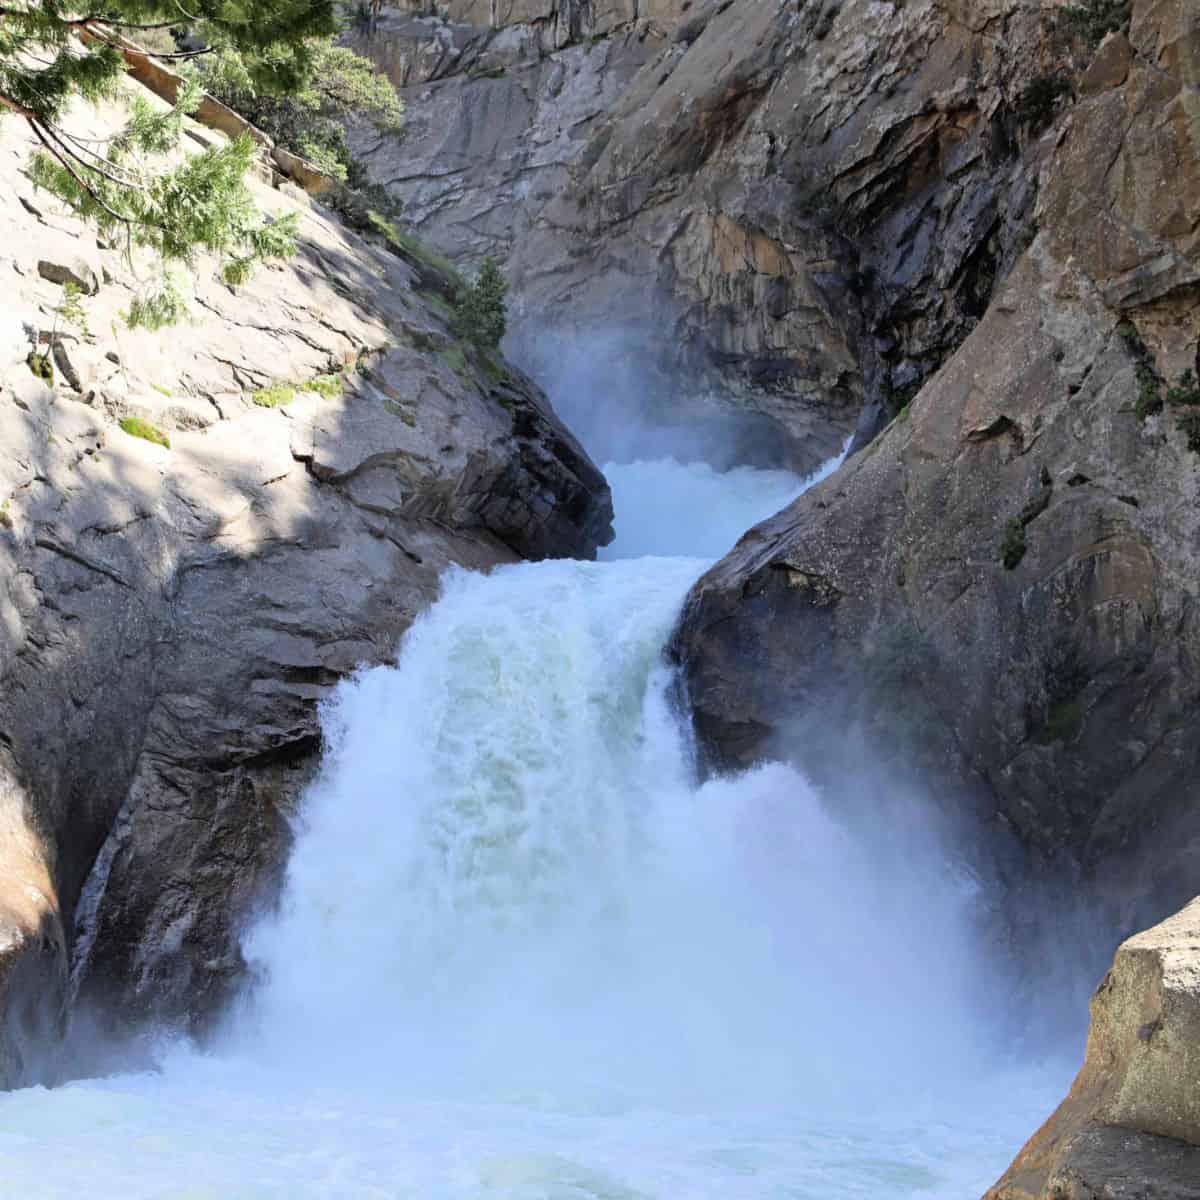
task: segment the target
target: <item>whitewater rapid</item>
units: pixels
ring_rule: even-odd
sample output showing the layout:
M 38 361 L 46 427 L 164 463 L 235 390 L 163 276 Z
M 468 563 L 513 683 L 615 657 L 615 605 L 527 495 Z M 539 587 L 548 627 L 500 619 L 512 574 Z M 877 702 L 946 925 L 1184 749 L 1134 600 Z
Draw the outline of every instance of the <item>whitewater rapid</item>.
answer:
M 619 537 L 598 563 L 554 562 L 448 574 L 440 601 L 406 635 L 395 666 L 365 672 L 339 688 L 325 711 L 326 761 L 304 804 L 281 909 L 248 933 L 244 949 L 262 978 L 210 1050 L 165 1044 L 160 1070 L 0 1096 L 0 1197 L 410 1197 L 421 1200 L 835 1200 L 840 1197 L 973 1197 L 991 1183 L 1064 1089 L 1070 1066 L 1011 1058 L 992 1001 L 1004 978 L 979 943 L 980 884 L 926 812 L 879 781 L 874 828 L 845 823 L 799 772 L 777 765 L 698 786 L 686 723 L 675 710 L 663 649 L 690 585 L 748 527 L 796 497 L 802 486 L 789 474 L 661 462 L 610 466 Z

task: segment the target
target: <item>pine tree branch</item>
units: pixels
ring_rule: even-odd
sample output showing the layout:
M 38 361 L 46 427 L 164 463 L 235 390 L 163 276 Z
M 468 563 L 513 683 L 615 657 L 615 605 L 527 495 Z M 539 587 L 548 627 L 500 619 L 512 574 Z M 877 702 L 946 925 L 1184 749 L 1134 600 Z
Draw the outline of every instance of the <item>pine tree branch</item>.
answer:
M 100 23 L 120 28 L 150 31 L 170 28 L 186 22 L 197 23 L 201 18 L 194 17 L 177 4 L 183 20 L 178 18 L 167 21 L 144 23 L 125 21 L 120 18 L 96 13 L 77 18 L 60 17 L 57 22 L 61 28 L 71 30 L 87 28 L 96 23 Z M 10 5 L 0 5 L 0 19 L 11 16 L 24 17 L 32 15 L 31 9 L 23 8 L 16 8 Z
M 144 193 L 148 190 L 141 185 L 129 173 L 123 178 L 111 173 L 109 169 L 115 166 L 98 153 L 87 146 L 80 140 L 60 127 L 47 125 L 46 130 L 64 150 L 85 169 L 96 173 L 119 187 L 130 188 Z M 68 141 L 74 149 L 67 146 Z M 82 155 L 88 155 L 87 160 Z
M 0 104 L 20 116 L 24 118 L 31 123 L 38 121 L 37 115 L 31 110 L 8 97 L 0 93 Z
M 217 47 L 209 46 L 197 50 L 174 52 L 159 52 L 140 50 L 133 50 L 132 53 L 165 61 L 191 60 L 204 56 L 217 53 Z M 110 41 L 109 45 L 119 45 Z
M 214 45 L 191 51 L 169 52 L 156 52 L 147 50 L 118 35 L 114 37 L 107 36 L 108 32 L 107 25 L 115 24 L 122 28 L 145 29 L 156 28 L 152 26 L 122 25 L 97 18 L 88 18 L 78 24 L 79 31 L 101 43 L 120 50 L 124 54 L 140 58 L 152 58 L 162 60 L 190 60 L 218 52 Z
M 147 190 L 128 178 L 122 179 L 108 173 L 106 169 L 85 161 L 80 154 L 67 145 L 67 140 L 75 143 L 80 150 L 101 161 L 100 156 L 85 147 L 65 131 L 46 124 L 36 113 L 0 93 L 0 104 L 24 118 L 40 141 L 72 176 L 75 180 L 102 208 L 116 219 L 131 223 L 130 218 L 124 217 L 107 207 L 101 197 L 77 173 L 64 158 L 64 154 L 85 170 L 95 172 L 118 186 L 133 188 L 143 192 Z
M 57 140 L 52 138 L 34 117 L 25 116 L 35 135 L 45 148 L 98 207 L 114 220 L 126 226 L 131 226 L 136 223 L 130 218 L 112 209 L 91 184 L 79 174 L 74 163 L 82 165 L 81 161 L 66 148 L 59 150 Z

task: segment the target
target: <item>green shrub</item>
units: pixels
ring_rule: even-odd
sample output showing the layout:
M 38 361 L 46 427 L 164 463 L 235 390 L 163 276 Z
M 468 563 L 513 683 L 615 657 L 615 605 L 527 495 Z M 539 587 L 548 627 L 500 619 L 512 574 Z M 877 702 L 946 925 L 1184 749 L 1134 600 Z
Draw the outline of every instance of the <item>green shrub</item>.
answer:
M 1167 404 L 1174 406 L 1200 406 L 1200 386 L 1194 370 L 1188 369 L 1180 376 L 1175 385 L 1168 389 L 1165 399 Z
M 131 436 L 143 439 L 168 449 L 170 448 L 170 440 L 165 433 L 149 422 L 137 417 L 126 417 L 119 422 L 120 428 L 126 433 Z
M 492 352 L 486 352 L 483 357 L 483 363 L 484 369 L 490 381 L 494 384 L 512 386 L 514 382 L 503 360 L 499 355 Z
M 469 370 L 465 353 L 462 347 L 456 343 L 451 343 L 443 352 L 443 356 L 450 367 L 461 378 L 465 380 L 469 377 Z
M 49 351 L 43 354 L 33 349 L 26 359 L 27 365 L 33 374 L 47 384 L 53 384 L 55 376 L 54 368 Z
M 1176 426 L 1186 435 L 1188 449 L 1195 453 L 1200 454 L 1200 412 L 1190 412 L 1179 415 Z
M 317 376 L 307 382 L 293 383 L 281 380 L 254 392 L 251 398 L 255 405 L 266 408 L 275 408 L 289 403 L 294 400 L 298 392 L 314 392 L 326 399 L 333 399 L 343 394 L 344 382 L 341 374 L 330 373 Z
M 1144 421 L 1150 416 L 1161 412 L 1164 404 L 1159 380 L 1152 367 L 1145 363 L 1139 363 L 1136 369 L 1136 374 L 1139 390 L 1138 398 L 1135 407 L 1135 412 L 1139 420 Z
M 1070 85 L 1067 77 L 1059 72 L 1036 77 L 1021 94 L 1016 102 L 1015 111 L 1019 123 L 1035 134 L 1040 132 L 1052 122 L 1059 99 L 1070 92 Z
M 281 381 L 256 391 L 252 395 L 252 400 L 255 405 L 266 408 L 274 408 L 289 403 L 295 398 L 296 388 L 291 384 Z
M 1200 382 L 1192 369 L 1188 369 L 1180 376 L 1175 385 L 1169 388 L 1166 394 L 1166 403 L 1174 408 L 1183 408 L 1188 410 L 1179 414 L 1177 418 L 1177 426 L 1186 436 L 1188 449 L 1200 455 Z
M 1132 13 L 1132 0 L 1085 0 L 1080 4 L 1067 6 L 1060 10 L 1063 26 L 1068 32 L 1079 36 L 1090 46 L 1096 46 L 1111 32 L 1122 31 L 1128 28 Z
M 52 311 L 56 314 L 55 326 L 52 341 L 57 339 L 58 323 L 60 319 L 67 325 L 76 328 L 82 337 L 91 342 L 92 337 L 81 298 L 83 293 L 79 285 L 73 282 L 68 282 L 63 285 L 63 299 Z
M 1027 542 L 1024 524 L 1018 519 L 1014 519 L 1007 524 L 1001 547 L 1001 560 L 1006 570 L 1013 570 L 1018 566 L 1026 554 L 1027 548 Z
M 344 388 L 343 377 L 339 374 L 328 374 L 318 376 L 305 385 L 303 390 L 316 392 L 326 399 L 334 399 L 342 395 Z
M 404 106 L 387 77 L 376 71 L 371 61 L 328 39 L 316 39 L 311 44 L 313 73 L 299 90 L 287 95 L 271 94 L 258 87 L 239 56 L 222 53 L 197 59 L 192 71 L 207 92 L 266 132 L 282 147 L 305 158 L 330 175 L 354 186 L 365 182 L 365 171 L 352 155 L 346 142 L 343 117 L 366 117 L 382 132 L 402 129 Z
M 466 290 L 459 302 L 455 318 L 455 326 L 459 334 L 482 348 L 498 347 L 507 329 L 507 307 L 506 300 L 508 285 L 496 261 L 489 257 L 483 263 L 477 280 Z
M 182 285 L 183 280 L 178 272 L 164 269 L 156 289 L 145 295 L 135 297 L 129 308 L 122 313 L 123 318 L 133 328 L 141 327 L 153 331 L 181 322 L 188 313 L 188 304 Z M 251 260 L 244 256 L 227 259 L 222 270 L 227 283 L 235 286 L 245 281 L 250 273 Z M 287 257 L 294 252 L 294 241 L 289 247 L 281 242 L 277 253 L 273 252 L 272 257 Z

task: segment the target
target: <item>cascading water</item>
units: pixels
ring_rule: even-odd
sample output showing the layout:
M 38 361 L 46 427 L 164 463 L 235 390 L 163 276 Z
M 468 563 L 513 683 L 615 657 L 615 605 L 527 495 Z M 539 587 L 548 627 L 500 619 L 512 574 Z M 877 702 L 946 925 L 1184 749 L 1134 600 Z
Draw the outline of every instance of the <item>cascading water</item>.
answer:
M 115 1197 L 412 1197 L 421 1200 L 710 1200 L 978 1195 L 1063 1090 L 1063 1071 L 1007 1063 L 981 1007 L 994 977 L 972 934 L 978 889 L 927 821 L 881 793 L 876 834 L 836 821 L 803 776 L 779 765 L 697 787 L 661 652 L 690 583 L 740 532 L 793 498 L 798 486 L 790 475 L 658 462 L 609 467 L 618 509 L 618 541 L 600 563 L 550 562 L 447 577 L 441 601 L 408 632 L 396 667 L 369 671 L 342 687 L 327 712 L 328 760 L 307 801 L 280 914 L 258 926 L 247 942 L 264 978 L 215 1054 L 170 1048 L 159 1072 L 28 1091 L 0 1098 L 0 1195 Z

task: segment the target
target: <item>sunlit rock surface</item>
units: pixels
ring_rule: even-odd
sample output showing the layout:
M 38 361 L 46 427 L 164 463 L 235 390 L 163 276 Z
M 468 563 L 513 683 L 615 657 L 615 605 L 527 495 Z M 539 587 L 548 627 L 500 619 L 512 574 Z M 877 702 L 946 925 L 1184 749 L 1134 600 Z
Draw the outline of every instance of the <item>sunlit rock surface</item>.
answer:
M 1092 1020 L 1085 1062 L 1066 1100 L 1026 1147 L 986 1200 L 1191 1200 L 1200 1195 L 1200 899 L 1174 916 L 1123 944 L 1091 1003 Z
M 61 1017 L 70 949 L 84 996 L 105 995 L 125 1016 L 199 1020 L 224 998 L 241 968 L 236 923 L 270 889 L 289 842 L 285 813 L 318 754 L 317 704 L 333 683 L 361 664 L 388 660 L 406 626 L 437 594 L 439 573 L 452 562 L 481 568 L 526 557 L 591 557 L 611 534 L 608 487 L 533 383 L 515 369 L 455 344 L 442 305 L 417 293 L 415 266 L 356 236 L 297 195 L 256 180 L 255 196 L 268 211 L 301 210 L 301 252 L 233 292 L 206 263 L 197 273 L 192 319 L 159 334 L 126 329 L 121 319 L 135 284 L 119 253 L 33 188 L 21 172 L 31 146 L 18 122 L 0 125 L 0 331 L 0 824 L 0 935 L 8 1049 L 0 1078 L 20 1079 L 32 1060 L 22 1046 Z M 26 361 L 38 338 L 47 352 L 66 280 L 83 285 L 87 332 L 59 319 L 53 386 L 34 376 Z M 162 435 L 170 448 L 134 434 Z

